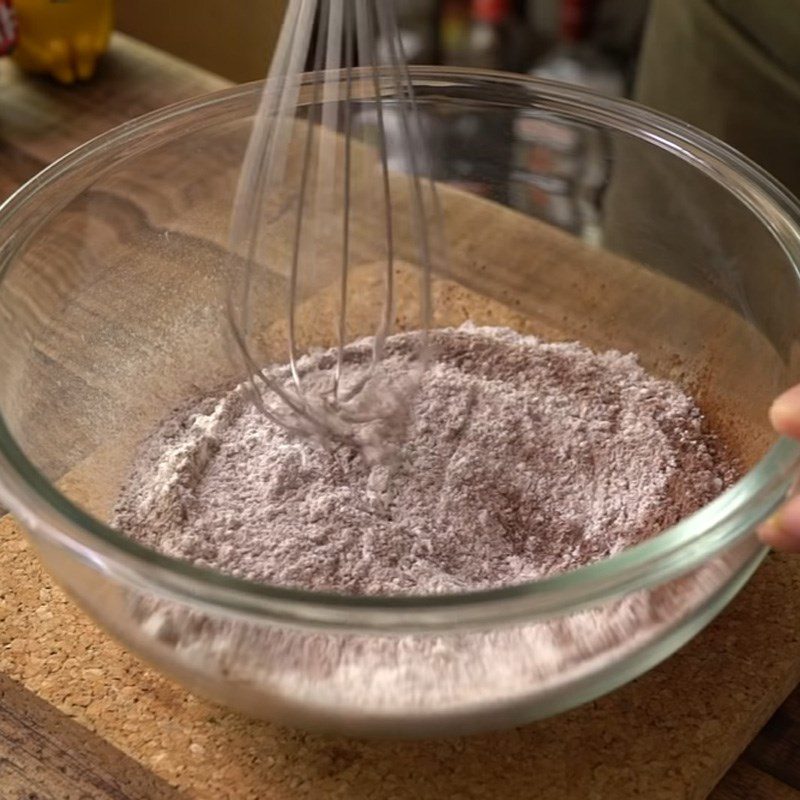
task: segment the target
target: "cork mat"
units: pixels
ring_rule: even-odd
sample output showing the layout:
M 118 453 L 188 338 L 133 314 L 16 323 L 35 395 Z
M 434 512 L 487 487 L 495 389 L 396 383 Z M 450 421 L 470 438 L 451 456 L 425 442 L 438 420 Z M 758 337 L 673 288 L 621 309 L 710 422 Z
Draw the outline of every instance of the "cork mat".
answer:
M 667 662 L 615 693 L 553 719 L 502 732 L 467 737 L 413 741 L 366 741 L 312 734 L 247 719 L 198 698 L 138 662 L 72 605 L 45 575 L 12 519 L 0 520 L 0 671 L 65 712 L 190 797 L 218 800 L 287 800 L 295 798 L 414 798 L 537 798 L 541 800 L 703 798 L 800 678 L 800 560 L 772 556 L 722 618 Z M 558 337 L 577 336 L 592 344 L 586 320 L 607 320 L 606 332 L 617 326 L 616 346 L 641 352 L 643 330 L 665 345 L 647 356 L 647 366 L 693 383 L 704 369 L 714 369 L 716 348 L 754 347 L 742 337 L 732 312 L 615 258 L 601 256 L 566 237 L 483 201 L 453 193 L 442 198 L 449 217 L 459 219 L 460 231 L 451 232 L 450 277 L 465 289 L 444 285 L 442 301 L 455 310 L 475 296 L 491 297 L 476 321 L 526 328 L 526 320 L 539 319 L 535 331 Z M 676 354 L 673 310 L 678 305 L 706 335 L 703 353 Z M 162 296 L 175 296 L 170 287 L 187 285 L 177 260 L 158 287 Z M 700 398 L 723 430 L 731 416 L 718 396 Z M 109 298 L 85 298 L 85 308 L 69 308 L 69 313 L 93 315 L 108 307 Z M 739 393 L 743 420 L 763 402 L 763 397 L 745 398 Z M 113 265 L 109 265 L 106 283 L 97 288 L 120 298 Z M 599 293 L 580 289 L 599 282 L 586 276 L 599 270 L 606 276 Z M 770 387 L 753 379 L 744 392 L 769 394 Z M 723 390 L 739 376 L 718 374 L 714 383 Z M 161 299 L 155 295 L 145 309 L 152 318 Z M 195 260 L 186 266 L 195 277 L 205 268 Z M 138 308 L 131 307 L 126 322 L 135 328 Z M 112 499 L 98 491 L 94 500 L 104 506 Z M 76 362 L 70 367 L 79 372 L 93 366 Z
M 197 698 L 143 665 L 106 636 L 52 585 L 10 517 L 0 522 L 0 574 L 4 575 L 0 612 L 0 669 L 192 797 L 221 799 L 348 798 L 541 798 L 545 800 L 589 798 L 703 798 L 800 677 L 800 641 L 795 622 L 800 612 L 800 565 L 793 559 L 771 557 L 731 608 L 696 640 L 654 671 L 611 695 L 556 718 L 509 731 L 470 737 L 408 742 L 363 741 L 305 733 L 247 719 Z M 439 291 L 439 306 L 469 303 L 469 293 L 445 284 Z M 525 327 L 524 319 L 485 302 L 485 313 L 495 322 Z
M 703 798 L 800 678 L 800 642 L 796 622 L 800 613 L 800 566 L 794 559 L 772 556 L 728 610 L 689 645 L 655 670 L 611 695 L 556 718 L 509 731 L 462 738 L 410 742 L 358 741 L 303 733 L 244 718 L 194 697 L 140 663 L 104 634 L 54 587 L 10 518 L 0 521 L 0 571 L 4 577 L 0 608 L 0 669 L 192 797 L 219 800 L 314 798 L 538 798 L 556 800 L 595 798 Z

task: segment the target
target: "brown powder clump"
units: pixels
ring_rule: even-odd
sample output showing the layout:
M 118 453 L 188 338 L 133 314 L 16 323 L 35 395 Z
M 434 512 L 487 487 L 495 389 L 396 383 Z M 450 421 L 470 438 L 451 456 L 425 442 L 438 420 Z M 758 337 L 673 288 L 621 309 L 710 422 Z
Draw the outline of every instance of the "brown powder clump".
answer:
M 115 523 L 126 534 L 165 553 L 244 578 L 277 585 L 364 595 L 456 592 L 509 585 L 552 575 L 601 559 L 652 536 L 708 503 L 735 479 L 737 470 L 708 430 L 695 403 L 675 384 L 649 376 L 632 356 L 613 351 L 597 354 L 577 343 L 549 343 L 502 328 L 466 326 L 432 332 L 436 358 L 421 380 L 411 411 L 406 440 L 392 463 L 369 465 L 346 445 L 329 452 L 293 438 L 258 412 L 241 387 L 178 411 L 145 443 L 117 505 Z M 415 351 L 413 334 L 399 334 L 388 340 L 386 356 L 372 379 L 382 385 L 407 371 Z M 328 382 L 335 359 L 331 350 L 304 358 L 300 367 L 308 386 Z M 372 349 L 366 340 L 347 348 L 346 373 L 354 381 L 367 369 Z

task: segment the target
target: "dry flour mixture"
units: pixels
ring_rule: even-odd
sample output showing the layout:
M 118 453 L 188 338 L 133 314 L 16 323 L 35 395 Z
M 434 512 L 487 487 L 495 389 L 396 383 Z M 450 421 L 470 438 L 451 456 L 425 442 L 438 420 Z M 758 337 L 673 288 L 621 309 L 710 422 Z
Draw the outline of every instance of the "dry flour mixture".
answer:
M 330 452 L 291 437 L 256 410 L 243 387 L 201 400 L 175 414 L 146 442 L 116 509 L 116 525 L 128 535 L 167 554 L 244 578 L 282 586 L 360 594 L 442 593 L 506 586 L 551 575 L 606 557 L 655 534 L 706 504 L 734 480 L 736 472 L 690 397 L 674 384 L 648 376 L 633 356 L 615 352 L 595 353 L 577 343 L 548 343 L 504 329 L 467 326 L 431 332 L 436 358 L 423 378 L 409 417 L 407 440 L 390 463 L 370 465 L 345 446 Z M 413 351 L 411 333 L 391 337 L 378 372 L 403 374 Z M 305 358 L 301 365 L 306 381 L 329 376 L 336 358 L 331 350 Z M 366 368 L 372 352 L 366 340 L 349 347 L 347 365 L 352 371 Z
M 160 551 L 238 576 L 284 586 L 359 594 L 438 593 L 504 586 L 562 572 L 604 557 L 651 536 L 708 502 L 735 479 L 737 471 L 691 399 L 673 383 L 648 376 L 632 355 L 593 352 L 577 343 L 548 343 L 504 329 L 468 326 L 431 332 L 437 358 L 422 378 L 409 418 L 407 440 L 389 463 L 369 465 L 347 446 L 329 452 L 290 437 L 258 412 L 242 387 L 190 403 L 171 417 L 145 443 L 117 505 L 115 522 L 126 534 Z M 484 632 L 399 636 L 299 630 L 217 619 L 168 600 L 133 598 L 144 640 L 173 650 L 173 657 L 229 683 L 234 694 L 246 686 L 317 707 L 346 718 L 460 710 L 476 702 L 503 706 L 619 661 L 654 638 L 664 635 L 729 580 L 731 568 L 724 556 L 675 581 L 575 614 Z M 406 375 L 415 350 L 412 334 L 392 336 L 375 380 L 385 386 L 393 371 Z M 328 383 L 336 354 L 330 350 L 304 359 L 300 367 L 307 383 Z M 371 347 L 366 340 L 348 348 L 347 366 L 357 377 L 370 361 Z

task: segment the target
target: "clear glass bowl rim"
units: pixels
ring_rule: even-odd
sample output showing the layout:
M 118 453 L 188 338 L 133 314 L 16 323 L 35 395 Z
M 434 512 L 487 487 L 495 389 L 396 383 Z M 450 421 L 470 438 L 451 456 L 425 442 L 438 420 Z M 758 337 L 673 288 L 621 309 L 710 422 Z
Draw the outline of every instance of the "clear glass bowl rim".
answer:
M 59 492 L 23 454 L 0 414 L 0 498 L 29 530 L 130 587 L 217 612 L 285 625 L 367 632 L 420 632 L 484 627 L 546 618 L 597 605 L 636 590 L 652 587 L 685 573 L 752 534 L 753 528 L 777 507 L 791 487 L 800 466 L 800 444 L 781 437 L 754 468 L 715 501 L 650 540 L 603 561 L 558 576 L 506 588 L 445 595 L 362 597 L 275 587 L 237 579 L 160 554 L 135 543 L 82 510 Z M 800 279 L 800 205 L 766 172 L 720 141 L 684 123 L 625 100 L 616 99 L 568 85 L 511 74 L 459 68 L 412 67 L 414 85 L 449 87 L 461 85 L 492 92 L 499 103 L 505 94 L 518 104 L 524 93 L 537 110 L 616 130 L 669 152 L 695 166 L 739 199 L 772 233 Z M 114 162 L 163 128 L 202 120 L 210 112 L 255 108 L 264 82 L 256 81 L 177 103 L 124 124 L 76 148 L 40 172 L 0 205 L 0 292 L 4 273 L 16 251 L 29 237 L 13 235 L 16 220 L 44 188 L 56 187 L 91 158 Z M 304 86 L 312 85 L 314 74 L 303 76 Z M 32 231 L 50 217 L 44 213 Z

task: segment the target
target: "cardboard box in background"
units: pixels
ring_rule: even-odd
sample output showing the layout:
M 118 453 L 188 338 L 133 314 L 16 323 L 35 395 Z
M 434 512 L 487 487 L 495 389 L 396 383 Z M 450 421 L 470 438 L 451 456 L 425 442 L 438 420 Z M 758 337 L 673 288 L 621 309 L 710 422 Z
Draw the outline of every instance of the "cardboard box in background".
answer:
M 169 0 L 116 0 L 117 28 L 124 32 L 197 65 L 237 82 L 264 79 L 283 16 L 286 0 Z

